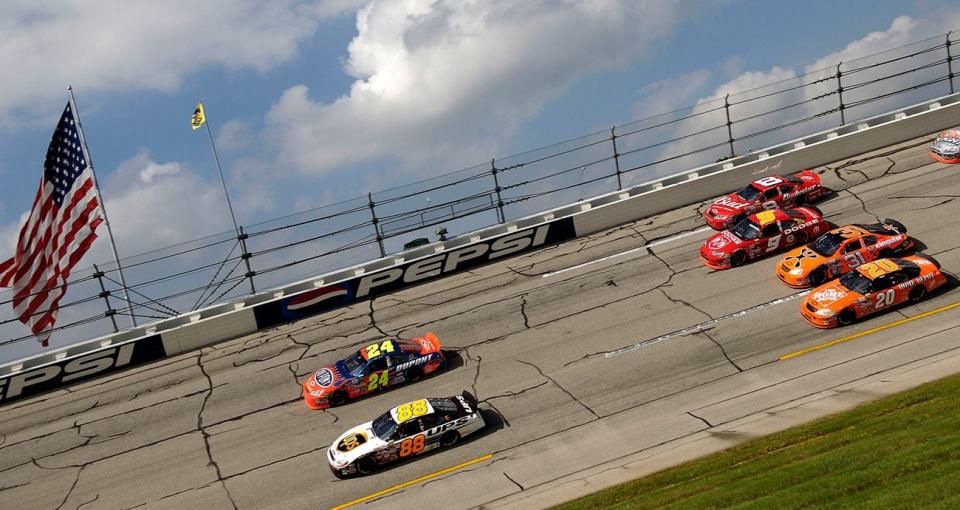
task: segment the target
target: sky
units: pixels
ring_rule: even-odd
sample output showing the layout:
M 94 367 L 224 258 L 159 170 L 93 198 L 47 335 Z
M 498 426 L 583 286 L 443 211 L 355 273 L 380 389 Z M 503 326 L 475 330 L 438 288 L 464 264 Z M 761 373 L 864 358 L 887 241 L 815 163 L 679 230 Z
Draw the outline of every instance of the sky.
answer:
M 72 87 L 121 258 L 233 229 L 205 132 L 188 127 L 195 103 L 203 99 L 239 224 L 248 225 L 457 170 L 689 105 L 960 28 L 960 11 L 953 2 L 932 0 L 783 2 L 726 0 L 647 1 L 639 0 L 272 0 L 144 1 L 8 0 L 0 4 L 0 67 L 6 71 L 0 87 L 0 257 L 9 257 L 38 185 L 47 143 Z M 100 240 L 80 266 L 111 260 L 106 242 Z M 78 340 L 62 334 L 54 345 Z

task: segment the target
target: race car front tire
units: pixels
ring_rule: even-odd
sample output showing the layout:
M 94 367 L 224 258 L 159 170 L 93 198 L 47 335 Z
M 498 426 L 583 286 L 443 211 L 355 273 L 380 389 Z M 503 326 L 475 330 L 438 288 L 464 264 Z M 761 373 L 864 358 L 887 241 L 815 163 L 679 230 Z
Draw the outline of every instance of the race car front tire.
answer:
M 743 265 L 746 261 L 746 255 L 743 251 L 739 251 L 732 254 L 730 260 L 731 267 L 735 267 Z
M 856 318 L 856 314 L 853 310 L 848 308 L 841 311 L 837 318 L 839 325 L 844 326 L 853 323 Z
M 817 287 L 821 285 L 825 282 L 827 278 L 826 270 L 823 266 L 819 266 L 811 271 L 809 275 L 809 281 L 812 286 Z
M 348 399 L 348 395 L 342 390 L 335 391 L 330 397 L 329 400 L 331 406 L 338 406 L 342 405 L 346 403 Z
M 377 468 L 377 464 L 373 458 L 367 456 L 362 458 L 357 461 L 357 472 L 364 475 L 368 474 L 372 472 Z

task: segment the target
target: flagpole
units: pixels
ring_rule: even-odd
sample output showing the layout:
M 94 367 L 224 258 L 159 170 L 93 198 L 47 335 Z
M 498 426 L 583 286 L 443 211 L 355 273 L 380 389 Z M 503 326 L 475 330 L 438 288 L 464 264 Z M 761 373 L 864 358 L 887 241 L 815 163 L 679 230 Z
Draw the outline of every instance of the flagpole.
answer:
M 252 276 L 252 272 L 249 259 L 246 252 L 245 236 L 238 225 L 229 195 L 218 153 L 215 147 L 209 121 L 205 112 L 201 111 L 203 120 L 203 124 L 208 134 L 208 137 L 226 199 L 228 207 L 237 237 L 243 248 L 244 260 L 249 278 L 249 282 L 252 294 L 256 292 Z M 198 104 L 198 108 L 202 103 L 202 99 Z
M 89 149 L 86 142 L 76 104 L 72 86 L 68 86 L 71 107 L 80 139 L 85 158 L 93 176 L 94 186 L 101 211 L 107 229 L 112 251 L 119 275 L 132 327 L 136 327 L 137 323 L 132 308 L 132 302 L 129 298 L 127 287 L 121 265 L 111 227 L 111 223 L 108 219 L 95 171 Z
M 225 195 L 232 221 L 238 236 L 241 234 L 236 219 L 225 181 L 224 175 L 222 171 L 221 163 L 217 152 L 209 125 L 210 123 L 205 113 L 204 114 L 204 125 L 208 134 L 208 137 L 219 175 Z

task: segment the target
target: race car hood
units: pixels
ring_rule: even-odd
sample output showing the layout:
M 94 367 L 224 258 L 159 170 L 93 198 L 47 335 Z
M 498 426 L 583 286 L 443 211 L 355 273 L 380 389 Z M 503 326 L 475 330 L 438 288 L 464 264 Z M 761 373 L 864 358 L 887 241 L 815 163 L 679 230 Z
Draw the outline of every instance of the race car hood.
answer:
M 310 376 L 304 383 L 304 390 L 309 393 L 319 391 L 326 393 L 331 391 L 336 387 L 338 382 L 346 378 L 344 375 L 344 371 L 340 366 L 341 362 L 325 366 Z
M 332 454 L 332 458 L 336 461 L 350 463 L 389 444 L 374 434 L 371 421 L 349 429 L 332 442 L 329 450 Z M 355 445 L 351 449 L 351 445 Z
M 802 246 L 789 251 L 781 260 L 781 269 L 788 272 L 795 269 L 802 269 L 806 272 L 821 264 L 826 259 L 815 251 L 807 246 Z
M 716 199 L 707 210 L 711 216 L 721 215 L 732 216 L 738 214 L 748 207 L 749 203 L 735 193 L 730 193 L 732 194 Z
M 728 230 L 724 230 L 710 237 L 703 246 L 702 251 L 731 253 L 737 249 L 750 243 L 750 241 L 746 241 L 740 238 Z
M 807 302 L 812 304 L 819 309 L 830 309 L 836 311 L 840 311 L 854 303 L 864 296 L 845 288 L 837 279 L 826 284 L 811 291 L 810 295 L 806 299 Z

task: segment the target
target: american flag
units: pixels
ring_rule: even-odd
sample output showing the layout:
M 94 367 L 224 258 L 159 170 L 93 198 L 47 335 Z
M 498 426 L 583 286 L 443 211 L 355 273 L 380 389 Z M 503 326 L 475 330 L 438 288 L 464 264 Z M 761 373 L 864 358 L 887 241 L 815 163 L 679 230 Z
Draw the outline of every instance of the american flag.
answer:
M 43 346 L 47 345 L 57 314 L 59 303 L 66 292 L 68 275 L 96 239 L 95 229 L 103 220 L 92 170 L 86 162 L 72 108 L 68 102 L 53 136 L 46 155 L 43 174 L 30 215 L 20 232 L 15 255 L 0 264 L 0 287 L 13 287 L 13 308 L 20 321 L 27 325 Z

